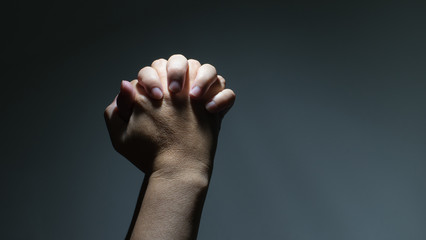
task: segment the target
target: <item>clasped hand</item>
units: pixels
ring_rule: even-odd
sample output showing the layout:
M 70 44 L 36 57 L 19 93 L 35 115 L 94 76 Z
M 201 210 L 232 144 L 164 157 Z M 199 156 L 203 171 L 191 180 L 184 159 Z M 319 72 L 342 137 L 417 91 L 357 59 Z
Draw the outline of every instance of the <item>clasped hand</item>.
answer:
M 104 114 L 111 140 L 115 149 L 146 174 L 157 174 L 164 177 L 192 171 L 209 174 L 212 170 L 218 135 L 222 118 L 234 103 L 235 95 L 233 91 L 225 88 L 225 79 L 217 73 L 215 67 L 209 64 L 200 64 L 197 60 L 191 59 L 187 60 L 183 55 L 178 54 L 171 56 L 168 60 L 162 59 L 155 60 L 152 64 L 141 69 L 136 79 L 130 82 L 122 80 L 120 92 L 114 100 L 105 110 Z

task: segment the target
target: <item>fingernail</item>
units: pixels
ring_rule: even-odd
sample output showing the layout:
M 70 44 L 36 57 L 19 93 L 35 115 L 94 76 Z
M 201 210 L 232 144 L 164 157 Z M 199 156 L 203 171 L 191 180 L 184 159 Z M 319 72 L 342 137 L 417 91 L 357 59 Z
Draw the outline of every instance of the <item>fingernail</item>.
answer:
M 172 81 L 169 86 L 169 90 L 174 93 L 180 92 L 181 88 L 181 87 L 180 83 L 176 81 Z
M 201 94 L 201 88 L 198 86 L 196 86 L 192 88 L 190 92 L 191 95 L 195 97 L 199 97 Z
M 211 100 L 213 101 L 210 101 L 210 102 L 206 104 L 206 108 L 208 111 L 212 111 L 216 108 L 216 104 L 215 101 Z
M 152 87 L 151 93 L 154 98 L 158 100 L 159 100 L 163 98 L 163 94 L 160 88 L 156 87 L 154 87 L 153 89 Z

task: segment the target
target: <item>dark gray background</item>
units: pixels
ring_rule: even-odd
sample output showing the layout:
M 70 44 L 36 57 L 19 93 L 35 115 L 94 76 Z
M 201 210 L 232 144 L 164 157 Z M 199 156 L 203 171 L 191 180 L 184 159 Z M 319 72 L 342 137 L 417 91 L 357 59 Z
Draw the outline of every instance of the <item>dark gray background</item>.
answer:
M 103 118 L 103 111 L 118 91 L 120 79 L 134 79 L 139 69 L 156 59 L 178 53 L 214 65 L 237 95 L 236 104 L 224 121 L 219 143 L 214 172 L 203 215 L 198 239 L 400 239 L 426 240 L 426 13 L 425 1 L 310 1 L 211 2 L 55 1 L 20 1 L 3 10 L 14 14 L 5 21 L 8 41 L 3 57 L 8 61 L 2 75 L 1 114 L 1 239 L 123 239 L 129 225 L 143 175 L 112 149 Z

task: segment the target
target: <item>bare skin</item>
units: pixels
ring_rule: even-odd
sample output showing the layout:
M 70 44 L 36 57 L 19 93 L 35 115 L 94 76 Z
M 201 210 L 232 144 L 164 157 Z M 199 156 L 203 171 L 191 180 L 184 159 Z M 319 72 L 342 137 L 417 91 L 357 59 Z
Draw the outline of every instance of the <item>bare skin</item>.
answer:
M 112 143 L 115 149 L 143 172 L 145 176 L 135 213 L 127 238 L 132 239 L 196 239 L 201 214 L 213 167 L 213 161 L 222 118 L 232 106 L 235 100 L 235 95 L 233 91 L 225 88 L 225 79 L 216 73 L 216 69 L 210 64 L 201 65 L 198 61 L 192 59 L 188 60 L 181 54 L 171 56 L 168 60 L 160 59 L 153 62 L 151 66 L 142 68 L 138 74 L 138 79 L 131 82 L 123 81 L 119 95 L 105 110 L 105 117 Z

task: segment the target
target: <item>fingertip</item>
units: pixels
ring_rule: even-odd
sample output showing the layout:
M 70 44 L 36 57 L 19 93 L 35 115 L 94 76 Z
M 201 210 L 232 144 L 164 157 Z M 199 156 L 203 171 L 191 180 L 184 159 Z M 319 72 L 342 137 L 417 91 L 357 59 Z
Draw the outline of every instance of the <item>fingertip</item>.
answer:
M 156 87 L 155 86 L 152 90 L 151 88 L 151 95 L 154 99 L 161 100 L 163 97 L 164 96 L 162 90 L 160 88 Z
M 169 58 L 166 66 L 167 72 L 167 74 L 168 88 L 171 93 L 175 93 L 175 94 L 180 92 L 185 88 L 187 87 L 186 77 L 188 68 L 188 62 L 186 58 L 186 57 L 181 54 L 174 54 Z
M 199 86 L 195 86 L 191 89 L 190 94 L 191 96 L 195 98 L 197 98 L 201 96 L 202 94 L 202 90 Z
M 206 108 L 209 112 L 214 113 L 220 112 L 226 109 L 230 109 L 233 105 L 235 101 L 236 97 L 235 93 L 230 89 L 225 89 L 219 93 L 215 96 L 213 98 L 210 102 L 206 104 Z
M 181 88 L 181 83 L 178 81 L 171 81 L 169 85 L 169 91 L 173 93 L 177 93 L 181 91 L 182 87 Z
M 206 108 L 209 112 L 213 113 L 217 112 L 217 105 L 215 101 L 213 100 L 211 101 L 210 102 L 206 104 Z

